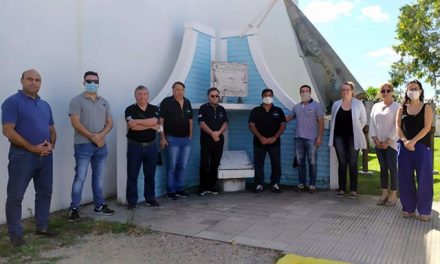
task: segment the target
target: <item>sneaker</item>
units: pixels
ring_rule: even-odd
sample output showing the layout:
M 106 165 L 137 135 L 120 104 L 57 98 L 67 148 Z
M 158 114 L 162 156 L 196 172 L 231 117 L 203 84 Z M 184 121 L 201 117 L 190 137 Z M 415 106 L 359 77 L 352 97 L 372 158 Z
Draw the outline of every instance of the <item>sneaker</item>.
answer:
M 23 238 L 23 236 L 12 236 L 14 237 L 10 237 L 10 242 L 13 247 L 20 247 L 25 245 L 26 243 Z
M 356 199 L 357 197 L 357 193 L 353 191 L 351 193 L 350 191 L 349 199 Z
M 259 183 L 256 187 L 255 192 L 258 193 L 263 191 L 263 186 L 260 184 Z
M 36 229 L 35 234 L 38 235 L 49 237 L 54 237 L 58 235 L 59 233 L 53 230 L 47 229 L 45 230 L 37 230 Z
M 77 221 L 81 220 L 80 219 L 80 218 L 79 214 L 78 209 L 71 209 L 69 213 L 69 217 L 68 220 L 72 222 Z
M 272 190 L 271 191 L 275 193 L 281 193 L 281 190 L 278 184 L 274 184 L 272 187 Z
M 150 201 L 146 201 L 146 205 L 149 206 L 154 207 L 158 207 L 160 206 L 158 202 L 156 200 L 152 200 Z
M 344 191 L 340 190 L 338 190 L 336 194 L 336 197 L 340 198 L 344 197 Z
M 309 193 L 312 194 L 316 193 L 317 189 L 316 186 L 312 185 L 310 185 L 309 188 Z
M 298 190 L 303 192 L 304 190 L 305 192 L 306 188 L 304 184 L 298 184 L 297 187 Z
M 95 206 L 94 212 L 97 214 L 108 216 L 112 215 L 114 214 L 114 210 L 113 210 L 107 207 L 109 206 L 105 204 L 100 205 L 102 206 L 96 207 Z
M 138 208 L 136 207 L 138 206 L 130 204 L 127 206 L 127 210 L 130 211 L 134 211 Z
M 218 190 L 215 188 L 211 188 L 213 189 L 208 190 L 208 194 L 212 194 L 215 195 L 219 194 Z
M 200 193 L 199 191 L 199 196 L 204 196 L 210 193 L 208 192 L 210 191 L 201 191 Z
M 178 197 L 186 198 L 190 196 L 189 195 L 186 191 L 177 191 L 176 194 L 177 198 Z
M 177 200 L 178 199 L 175 193 L 167 193 L 166 196 L 167 199 L 172 200 Z

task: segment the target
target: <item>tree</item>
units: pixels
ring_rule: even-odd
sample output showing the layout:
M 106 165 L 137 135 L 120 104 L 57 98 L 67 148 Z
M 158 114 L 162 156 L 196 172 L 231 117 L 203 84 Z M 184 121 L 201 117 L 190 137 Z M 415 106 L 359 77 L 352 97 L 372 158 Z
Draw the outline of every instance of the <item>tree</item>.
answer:
M 400 8 L 400 13 L 396 31 L 397 35 L 398 45 L 392 47 L 401 58 L 392 65 L 390 74 L 392 84 L 396 87 L 401 85 L 411 78 L 415 78 L 422 79 L 433 87 L 435 92 L 434 101 L 439 105 L 440 93 L 440 5 L 440 0 L 417 0 L 416 3 L 406 5 Z

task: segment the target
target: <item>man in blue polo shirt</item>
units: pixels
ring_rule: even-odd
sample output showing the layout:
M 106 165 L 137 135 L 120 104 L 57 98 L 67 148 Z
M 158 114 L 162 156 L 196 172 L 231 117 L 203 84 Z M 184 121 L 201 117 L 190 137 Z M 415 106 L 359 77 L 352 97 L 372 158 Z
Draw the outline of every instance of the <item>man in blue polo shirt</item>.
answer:
M 254 158 L 256 193 L 263 191 L 264 179 L 264 164 L 266 153 L 268 153 L 270 158 L 272 171 L 270 180 L 271 184 L 272 192 L 277 193 L 281 192 L 280 186 L 279 186 L 281 174 L 281 153 L 280 149 L 281 141 L 280 137 L 285 130 L 286 125 L 286 121 L 284 113 L 282 109 L 273 105 L 273 91 L 267 88 L 262 91 L 262 104 L 251 111 L 248 122 L 249 129 L 250 129 L 254 136 L 253 141 L 253 146 Z
M 295 135 L 295 154 L 297 159 L 299 180 L 298 190 L 303 191 L 308 189 L 311 194 L 316 193 L 317 163 L 317 150 L 321 144 L 324 130 L 324 114 L 323 109 L 320 104 L 311 98 L 311 88 L 307 85 L 302 85 L 300 88 L 301 103 L 295 105 L 292 110 L 292 115 L 286 118 L 289 123 L 293 119 L 297 119 Z M 306 184 L 306 156 L 309 164 L 309 185 Z
M 23 237 L 23 228 L 21 223 L 22 201 L 24 195 L 31 178 L 34 182 L 35 194 L 36 235 L 53 236 L 57 234 L 48 228 L 49 218 L 49 213 L 52 191 L 53 167 L 52 153 L 56 139 L 56 134 L 51 109 L 48 103 L 40 99 L 38 95 L 42 80 L 40 74 L 34 69 L 23 72 L 21 79 L 22 90 L 6 99 L 2 105 L 2 123 L 3 133 L 10 142 L 8 172 L 9 176 L 7 188 L 6 217 L 10 241 L 13 246 L 21 246 L 25 244 Z

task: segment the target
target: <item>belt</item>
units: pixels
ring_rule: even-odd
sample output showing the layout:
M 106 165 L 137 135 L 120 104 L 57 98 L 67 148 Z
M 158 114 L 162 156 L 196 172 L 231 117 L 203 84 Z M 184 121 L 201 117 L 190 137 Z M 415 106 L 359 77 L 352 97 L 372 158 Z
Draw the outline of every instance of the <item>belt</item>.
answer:
M 155 139 L 154 141 L 146 142 L 139 142 L 129 139 L 127 139 L 128 143 L 139 145 L 143 147 L 148 147 L 156 143 Z

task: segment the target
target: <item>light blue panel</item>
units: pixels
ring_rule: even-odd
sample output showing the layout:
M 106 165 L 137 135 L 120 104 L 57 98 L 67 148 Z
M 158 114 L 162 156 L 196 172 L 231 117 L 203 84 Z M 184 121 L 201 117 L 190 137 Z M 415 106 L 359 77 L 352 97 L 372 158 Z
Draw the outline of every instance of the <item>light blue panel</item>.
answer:
M 244 103 L 257 105 L 261 103 L 261 91 L 267 87 L 257 70 L 249 49 L 247 37 L 233 37 L 227 39 L 228 57 L 228 62 L 234 62 L 243 63 L 248 65 L 248 97 L 242 98 Z M 253 161 L 252 140 L 253 136 L 248 127 L 248 118 L 251 111 L 230 111 L 229 144 L 229 150 L 246 150 Z M 281 184 L 295 185 L 298 184 L 298 178 L 297 169 L 292 168 L 292 163 L 294 155 L 294 133 L 296 122 L 293 121 L 287 124 L 287 128 L 281 138 L 281 159 L 282 169 Z M 330 166 L 329 161 L 329 149 L 327 145 L 328 139 L 328 130 L 326 130 L 322 144 L 318 152 L 318 171 L 317 184 L 318 188 L 329 188 L 329 170 Z M 265 182 L 269 182 L 271 170 L 269 159 L 267 156 L 265 164 Z M 274 93 L 275 98 L 274 105 L 281 107 L 287 116 L 291 111 L 281 104 Z M 236 98 L 230 98 L 229 102 L 236 101 Z
M 174 80 L 177 81 L 183 81 L 186 87 L 185 92 L 185 96 L 193 103 L 203 103 L 207 101 L 206 91 L 210 88 L 211 45 L 212 38 L 205 34 L 198 32 L 195 56 L 186 80 Z M 198 110 L 193 110 L 193 134 L 190 158 L 187 166 L 185 182 L 185 186 L 188 187 L 198 186 L 199 182 L 200 142 L 199 144 L 200 130 L 197 119 Z M 167 182 L 166 177 L 166 156 L 164 152 L 162 152 L 162 157 L 163 165 L 157 167 L 155 180 L 156 186 L 155 185 L 156 196 L 161 196 L 166 194 L 166 186 Z M 138 182 L 138 189 L 139 201 L 144 201 L 143 188 L 144 183 L 142 170 Z

